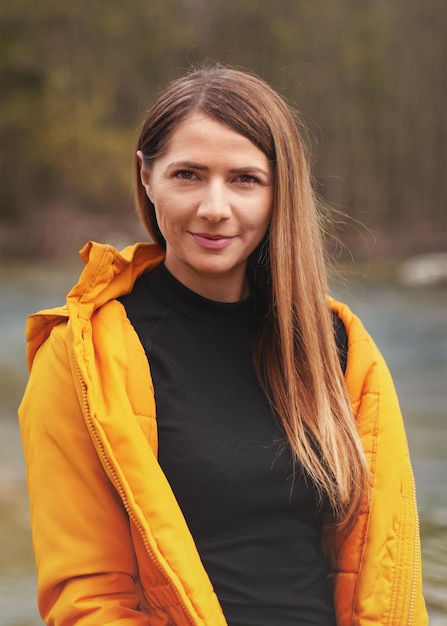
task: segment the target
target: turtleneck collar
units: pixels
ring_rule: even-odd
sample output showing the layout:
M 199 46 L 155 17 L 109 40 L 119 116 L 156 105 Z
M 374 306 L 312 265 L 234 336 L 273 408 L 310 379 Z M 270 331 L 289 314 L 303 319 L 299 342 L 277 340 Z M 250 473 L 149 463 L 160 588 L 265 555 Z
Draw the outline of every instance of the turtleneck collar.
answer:
M 209 299 L 202 296 L 191 290 L 173 276 L 162 262 L 152 271 L 144 276 L 150 287 L 160 299 L 185 316 L 211 324 L 218 325 L 236 325 L 254 320 L 255 314 L 253 296 L 237 302 L 222 302 Z

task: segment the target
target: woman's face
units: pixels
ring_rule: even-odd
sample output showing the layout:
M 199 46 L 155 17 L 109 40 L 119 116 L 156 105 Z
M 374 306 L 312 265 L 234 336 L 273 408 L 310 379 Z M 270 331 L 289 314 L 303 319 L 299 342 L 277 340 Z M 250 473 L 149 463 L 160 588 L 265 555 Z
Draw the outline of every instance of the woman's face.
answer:
M 273 196 L 273 169 L 265 154 L 248 139 L 226 126 L 201 113 L 196 113 L 182 121 L 173 132 L 166 151 L 149 167 L 141 166 L 141 178 L 147 194 L 154 205 L 159 228 L 166 241 L 166 266 L 177 279 L 194 291 L 210 299 L 225 301 L 237 301 L 247 296 L 249 292 L 246 276 L 247 259 L 263 239 L 271 219 Z M 143 155 L 139 152 L 140 162 Z

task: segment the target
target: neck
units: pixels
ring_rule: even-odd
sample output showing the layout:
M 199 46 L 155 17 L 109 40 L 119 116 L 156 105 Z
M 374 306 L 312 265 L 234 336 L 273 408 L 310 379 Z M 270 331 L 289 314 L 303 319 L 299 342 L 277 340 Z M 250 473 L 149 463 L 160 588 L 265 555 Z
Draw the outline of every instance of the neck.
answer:
M 215 274 L 205 275 L 201 273 L 198 275 L 179 272 L 165 261 L 165 265 L 169 272 L 180 282 L 192 291 L 205 298 L 218 302 L 225 302 L 229 303 L 242 301 L 249 297 L 251 290 L 247 278 L 243 274 L 242 279 L 230 280 L 228 276 L 221 277 Z

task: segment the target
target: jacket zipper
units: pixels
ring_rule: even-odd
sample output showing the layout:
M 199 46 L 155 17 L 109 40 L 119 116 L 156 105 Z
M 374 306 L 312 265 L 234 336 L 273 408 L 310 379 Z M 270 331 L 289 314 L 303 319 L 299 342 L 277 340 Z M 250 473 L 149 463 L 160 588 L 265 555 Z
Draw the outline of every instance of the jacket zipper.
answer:
M 412 471 L 413 489 L 413 508 L 415 519 L 415 530 L 413 540 L 413 574 L 410 601 L 408 620 L 409 626 L 412 626 L 414 622 L 414 617 L 416 600 L 417 588 L 418 567 L 419 553 L 419 549 L 418 544 L 419 540 L 420 526 L 416 502 L 416 486 L 413 472 Z
M 85 415 L 88 428 L 92 434 L 99 450 L 115 486 L 120 496 L 126 511 L 130 519 L 134 524 L 140 534 L 147 553 L 150 558 L 159 571 L 173 590 L 176 597 L 189 623 L 195 626 L 196 622 L 192 617 L 176 588 L 174 587 L 155 556 L 146 538 L 145 533 L 139 521 L 135 516 L 128 502 L 125 491 L 105 451 L 101 440 L 93 423 L 88 402 L 86 386 L 84 381 L 77 361 L 75 356 L 75 364 L 82 391 L 84 415 Z

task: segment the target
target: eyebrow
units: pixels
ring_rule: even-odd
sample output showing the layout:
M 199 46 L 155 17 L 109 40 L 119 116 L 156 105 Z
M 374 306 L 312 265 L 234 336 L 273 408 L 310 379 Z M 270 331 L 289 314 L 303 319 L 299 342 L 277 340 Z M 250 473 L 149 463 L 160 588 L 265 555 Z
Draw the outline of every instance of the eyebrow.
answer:
M 170 163 L 166 168 L 171 169 L 179 167 L 187 169 L 195 169 L 201 171 L 207 171 L 210 169 L 206 166 L 198 163 L 187 161 L 177 161 Z M 267 177 L 270 177 L 271 173 L 263 169 L 256 166 L 246 166 L 238 168 L 232 168 L 228 171 L 232 174 L 242 174 L 253 173 L 257 172 Z

